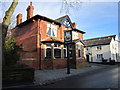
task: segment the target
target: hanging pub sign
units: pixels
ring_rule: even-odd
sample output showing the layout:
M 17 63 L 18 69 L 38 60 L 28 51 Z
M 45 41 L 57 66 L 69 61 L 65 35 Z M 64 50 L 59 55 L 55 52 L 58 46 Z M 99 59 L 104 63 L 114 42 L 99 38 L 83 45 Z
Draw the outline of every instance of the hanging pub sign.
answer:
M 64 40 L 65 44 L 72 43 L 72 30 L 66 30 L 68 31 L 64 31 Z

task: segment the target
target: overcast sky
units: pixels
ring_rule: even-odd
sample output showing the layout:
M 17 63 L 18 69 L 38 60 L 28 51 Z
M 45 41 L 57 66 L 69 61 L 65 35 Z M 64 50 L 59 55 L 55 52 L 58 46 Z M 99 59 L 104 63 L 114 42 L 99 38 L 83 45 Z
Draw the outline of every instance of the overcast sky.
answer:
M 88 0 L 88 2 L 82 2 L 79 7 L 78 9 L 74 8 L 70 8 L 70 13 L 67 13 L 69 16 L 72 22 L 76 22 L 77 24 L 77 28 L 86 32 L 84 35 L 84 39 L 86 39 L 98 37 L 107 36 L 111 35 L 118 34 L 118 3 L 117 1 L 119 0 L 114 0 L 114 2 L 111 0 L 108 1 L 110 2 L 102 2 L 102 0 L 99 0 L 99 2 L 93 2 L 93 0 Z M 38 2 L 33 1 L 34 11 L 34 15 L 38 14 L 41 15 L 45 16 L 52 19 L 55 19 L 60 17 L 66 15 L 65 10 L 63 10 L 62 9 L 62 4 L 63 6 L 65 5 L 60 2 L 56 1 L 57 2 L 50 2 L 50 0 L 45 1 L 41 2 L 36 1 Z M 26 8 L 28 7 L 29 3 L 30 2 L 19 2 L 18 6 L 16 8 L 13 16 L 14 16 L 15 18 L 18 13 L 22 13 L 23 15 L 23 21 L 27 20 L 26 19 Z M 10 2 L 3 2 L 4 7 L 1 8 L 4 10 L 6 10 L 9 6 L 12 3 Z M 2 13 L 1 17 L 4 16 L 4 13 Z M 60 12 L 61 10 L 63 11 L 61 12 Z M 64 8 L 66 8 L 65 6 Z

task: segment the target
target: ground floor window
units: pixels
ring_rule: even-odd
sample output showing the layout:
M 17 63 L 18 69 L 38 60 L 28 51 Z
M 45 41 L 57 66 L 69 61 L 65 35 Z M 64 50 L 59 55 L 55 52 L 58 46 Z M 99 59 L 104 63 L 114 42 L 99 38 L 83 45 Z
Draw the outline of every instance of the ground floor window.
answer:
M 52 45 L 51 43 L 47 43 L 47 44 L 45 44 L 46 49 L 45 49 L 45 58 L 51 58 L 53 54 L 53 57 L 55 57 L 55 58 L 61 58 L 62 55 L 62 47 L 61 47 L 61 44 L 57 44 L 56 42 L 55 44 Z M 54 49 L 52 50 L 52 49 Z M 53 48 L 52 48 L 53 47 Z M 65 55 L 66 55 L 66 54 Z
M 56 58 L 60 58 L 61 56 L 61 49 L 57 48 L 54 48 L 54 57 Z
M 97 59 L 101 59 L 100 60 L 103 58 L 103 54 L 97 54 Z
M 51 48 L 46 48 L 46 57 L 50 58 L 51 56 Z

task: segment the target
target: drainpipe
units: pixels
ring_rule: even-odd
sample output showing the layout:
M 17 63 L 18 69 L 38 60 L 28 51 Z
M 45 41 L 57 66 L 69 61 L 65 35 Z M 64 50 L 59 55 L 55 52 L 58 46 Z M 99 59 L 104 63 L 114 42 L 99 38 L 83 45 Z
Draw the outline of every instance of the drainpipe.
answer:
M 39 64 L 39 71 L 41 68 L 41 42 L 40 44 L 41 39 L 40 26 L 40 21 L 42 20 L 38 19 L 38 28 L 37 41 L 38 54 Z

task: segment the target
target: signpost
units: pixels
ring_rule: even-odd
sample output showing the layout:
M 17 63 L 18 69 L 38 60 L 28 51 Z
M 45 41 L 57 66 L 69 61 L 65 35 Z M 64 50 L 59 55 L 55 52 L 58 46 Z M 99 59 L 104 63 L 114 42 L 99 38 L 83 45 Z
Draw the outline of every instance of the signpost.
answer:
M 70 45 L 72 42 L 72 30 L 66 30 L 68 31 L 64 31 L 64 41 L 66 45 L 67 43 L 67 74 L 70 74 L 70 53 L 69 48 L 70 50 Z

